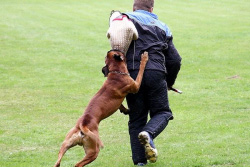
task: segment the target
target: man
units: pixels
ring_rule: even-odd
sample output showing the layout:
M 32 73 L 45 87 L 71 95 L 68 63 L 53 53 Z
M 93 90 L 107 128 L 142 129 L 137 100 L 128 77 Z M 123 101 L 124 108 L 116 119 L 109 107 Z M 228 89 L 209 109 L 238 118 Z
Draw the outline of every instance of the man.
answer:
M 126 55 L 127 61 L 127 66 L 131 76 L 135 79 L 138 73 L 140 64 L 140 56 L 144 51 L 148 51 L 149 59 L 144 74 L 142 83 L 139 92 L 136 94 L 129 94 L 127 97 L 128 106 L 130 110 L 129 117 L 129 124 L 128 122 L 132 154 L 132 158 L 135 165 L 139 166 L 143 166 L 147 164 L 147 159 L 151 162 L 156 162 L 158 154 L 153 141 L 165 128 L 168 124 L 169 120 L 173 119 L 172 113 L 169 107 L 167 87 L 171 87 L 174 83 L 181 66 L 181 58 L 172 41 L 173 40 L 172 35 L 167 25 L 160 21 L 158 19 L 157 15 L 153 14 L 154 0 L 134 0 L 133 8 L 133 12 L 125 13 L 134 24 L 138 32 L 139 38 L 131 43 Z M 151 118 L 147 123 L 148 115 L 149 114 Z

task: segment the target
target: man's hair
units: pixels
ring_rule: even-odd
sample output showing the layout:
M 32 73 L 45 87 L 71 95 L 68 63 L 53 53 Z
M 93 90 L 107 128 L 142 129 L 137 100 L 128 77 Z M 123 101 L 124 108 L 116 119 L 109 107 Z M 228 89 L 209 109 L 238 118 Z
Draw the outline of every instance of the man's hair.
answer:
M 154 7 L 154 0 L 134 0 L 133 9 L 136 10 L 143 10 L 150 11 L 151 8 Z

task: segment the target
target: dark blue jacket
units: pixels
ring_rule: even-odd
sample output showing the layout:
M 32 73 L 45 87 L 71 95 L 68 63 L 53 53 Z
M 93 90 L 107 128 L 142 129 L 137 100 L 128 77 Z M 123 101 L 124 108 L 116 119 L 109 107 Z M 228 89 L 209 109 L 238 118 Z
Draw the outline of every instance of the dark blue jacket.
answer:
M 159 21 L 157 15 L 154 14 L 143 10 L 138 10 L 129 13 L 125 13 L 127 14 L 134 24 L 138 32 L 139 36 L 137 40 L 132 42 L 128 50 L 126 55 L 127 61 L 127 66 L 129 70 L 138 70 L 140 66 L 141 54 L 145 51 L 149 52 L 149 58 L 148 62 L 146 66 L 146 69 L 155 70 L 159 70 L 165 72 L 166 72 L 165 59 L 164 51 L 166 50 L 168 46 L 167 43 L 171 36 L 172 35 L 168 27 L 163 22 Z

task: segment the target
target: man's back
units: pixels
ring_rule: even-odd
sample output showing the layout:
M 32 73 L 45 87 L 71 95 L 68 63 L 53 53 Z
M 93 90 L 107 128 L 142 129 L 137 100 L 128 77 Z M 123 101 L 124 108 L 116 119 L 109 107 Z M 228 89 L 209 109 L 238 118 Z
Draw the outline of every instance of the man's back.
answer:
M 138 40 L 132 42 L 128 50 L 127 55 L 127 59 L 128 69 L 131 70 L 139 70 L 140 58 L 139 54 L 140 56 L 146 49 L 149 53 L 149 60 L 146 69 L 155 70 L 166 72 L 165 61 L 165 57 L 163 53 L 163 50 L 167 49 L 167 45 L 168 35 L 172 36 L 171 35 L 171 33 L 169 29 L 165 24 L 158 20 L 158 16 L 154 14 L 143 10 L 138 10 L 134 12 L 126 13 L 133 22 L 139 34 L 139 36 Z

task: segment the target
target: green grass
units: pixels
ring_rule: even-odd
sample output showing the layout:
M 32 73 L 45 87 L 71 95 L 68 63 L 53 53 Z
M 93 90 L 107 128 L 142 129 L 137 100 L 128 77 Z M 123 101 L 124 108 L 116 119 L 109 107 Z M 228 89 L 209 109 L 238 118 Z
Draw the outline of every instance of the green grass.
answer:
M 51 166 L 55 163 L 60 145 L 69 129 L 73 126 L 93 95 L 98 91 L 105 79 L 101 73 L 106 53 L 110 48 L 106 36 L 109 14 L 113 8 L 125 12 L 131 10 L 133 1 L 121 1 L 109 0 L 105 1 L 69 0 L 25 0 L 21 1 L 13 0 L 0 0 L 0 167 L 40 167 Z M 151 167 L 207 167 L 212 166 L 225 167 L 229 166 L 240 167 L 250 167 L 250 147 L 249 143 L 250 133 L 250 55 L 250 9 L 250 1 L 244 0 L 192 0 L 188 1 L 182 0 L 172 1 L 156 1 L 154 11 L 162 21 L 166 22 L 173 32 L 175 44 L 183 59 L 182 68 L 175 86 L 185 92 L 181 95 L 169 91 L 170 102 L 175 118 L 161 135 L 155 141 L 160 155 L 157 163 L 147 165 Z M 127 125 L 128 117 L 117 113 L 100 123 L 100 136 L 105 146 L 96 160 L 88 166 L 109 167 L 127 167 L 132 166 L 129 138 Z M 81 147 L 75 147 L 67 152 L 62 162 L 62 166 L 72 166 L 83 157 L 84 153 Z

